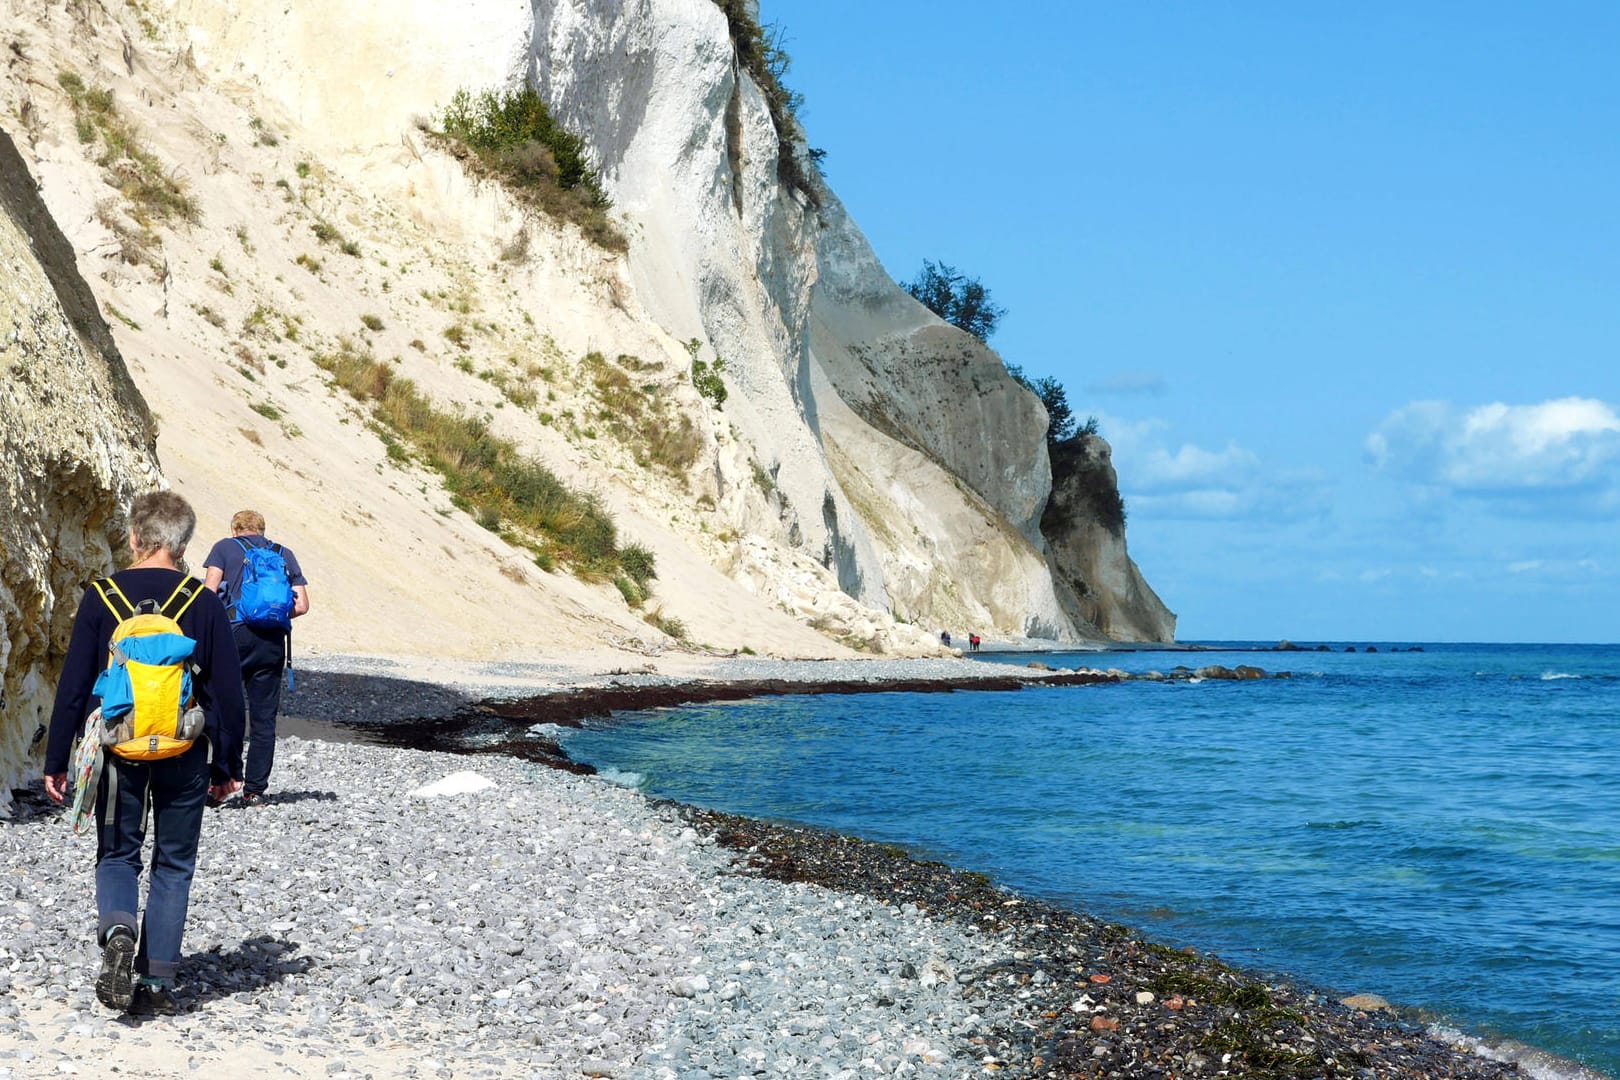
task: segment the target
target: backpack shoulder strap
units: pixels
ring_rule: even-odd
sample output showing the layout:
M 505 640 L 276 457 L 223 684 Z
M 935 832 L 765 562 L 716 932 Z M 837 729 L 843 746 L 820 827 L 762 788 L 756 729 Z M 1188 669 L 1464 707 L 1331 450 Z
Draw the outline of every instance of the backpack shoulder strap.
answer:
M 233 537 L 234 541 L 241 549 L 244 555 L 251 550 L 251 546 L 246 541 L 239 537 Z
M 177 622 L 183 613 L 188 609 L 204 587 L 203 583 L 191 576 L 186 576 L 160 608 L 160 612 Z
M 90 585 L 96 591 L 103 603 L 111 612 L 116 620 L 120 622 L 135 615 L 135 607 L 122 592 L 110 576 L 93 580 Z M 114 603 L 115 598 L 119 604 Z M 122 611 L 118 604 L 122 605 Z

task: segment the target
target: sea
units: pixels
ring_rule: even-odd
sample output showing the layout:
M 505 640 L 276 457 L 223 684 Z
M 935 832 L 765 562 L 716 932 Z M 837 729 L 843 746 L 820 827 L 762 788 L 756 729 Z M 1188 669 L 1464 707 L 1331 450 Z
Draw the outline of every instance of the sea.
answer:
M 904 846 L 918 856 L 985 873 L 1007 888 L 1125 924 L 1162 943 L 1194 947 L 1250 971 L 1337 993 L 1378 993 L 1422 1021 L 1491 1045 L 1514 1040 L 1563 1059 L 1569 1075 L 1620 1077 L 1620 645 L 1339 642 L 1283 653 L 1257 643 L 1216 642 L 1188 651 L 978 654 L 984 660 L 1146 672 L 1213 665 L 1262 667 L 1269 677 L 1255 681 L 1193 680 L 922 694 L 795 695 L 619 715 L 562 736 L 568 754 L 652 795 L 761 818 L 812 825 Z

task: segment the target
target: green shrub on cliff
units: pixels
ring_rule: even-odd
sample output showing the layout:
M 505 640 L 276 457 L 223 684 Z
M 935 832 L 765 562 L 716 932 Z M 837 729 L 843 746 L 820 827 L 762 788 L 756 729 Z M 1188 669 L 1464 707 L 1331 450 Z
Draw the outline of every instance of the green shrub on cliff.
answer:
M 568 560 L 581 573 L 592 576 L 624 574 L 651 577 L 650 554 L 634 544 L 624 550 L 618 547 L 615 523 L 594 495 L 572 491 L 543 464 L 522 455 L 513 443 L 492 434 L 482 419 L 437 410 L 409 379 L 397 377 L 390 366 L 344 340 L 336 351 L 315 356 L 316 363 L 331 376 L 334 383 L 371 408 L 372 416 L 385 432 L 399 435 L 429 465 L 441 473 L 458 506 L 492 528 L 504 523 L 546 538 L 548 545 L 535 553 Z
M 1072 409 L 1067 400 L 1066 389 L 1055 377 L 1043 376 L 1025 384 L 1039 397 L 1048 415 L 1049 423 L 1047 437 L 1048 443 L 1056 443 L 1072 437 L 1076 432 L 1076 422 Z M 1087 433 L 1095 434 L 1095 416 L 1088 422 L 1094 426 Z
M 803 104 L 803 96 L 785 86 L 784 78 L 791 65 L 791 59 L 783 47 L 783 33 L 779 27 L 762 27 L 751 11 L 747 0 L 713 0 L 726 17 L 730 34 L 739 64 L 749 74 L 764 96 L 778 137 L 778 176 L 784 184 L 801 192 L 813 206 L 820 207 L 820 196 L 810 176 L 812 170 L 818 171 L 824 152 L 812 149 L 806 152 L 807 161 L 801 160 L 798 145 L 804 134 L 797 115 Z
M 986 343 L 1007 311 L 992 300 L 988 289 L 976 278 L 969 277 L 949 264 L 926 259 L 916 279 L 900 283 L 904 289 L 943 320 Z
M 456 91 L 444 112 L 436 136 L 447 141 L 464 163 L 470 157 L 479 169 L 501 181 L 512 193 L 551 216 L 575 224 L 596 244 L 614 251 L 625 251 L 627 243 L 606 213 L 612 205 L 586 155 L 584 139 L 560 127 L 536 92 L 526 86 L 498 92 L 488 89 L 475 95 L 464 89 Z

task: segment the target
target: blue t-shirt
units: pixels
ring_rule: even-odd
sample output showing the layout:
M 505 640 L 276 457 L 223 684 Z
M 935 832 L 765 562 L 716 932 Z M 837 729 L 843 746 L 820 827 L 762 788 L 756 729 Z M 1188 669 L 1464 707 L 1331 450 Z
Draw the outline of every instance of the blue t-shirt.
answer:
M 233 624 L 240 621 L 235 614 L 234 599 L 240 592 L 245 562 L 240 540 L 252 547 L 269 547 L 273 543 L 260 534 L 246 534 L 239 537 L 228 537 L 215 543 L 204 562 L 204 568 L 219 568 L 223 574 L 220 597 L 230 614 Z M 289 583 L 294 586 L 306 586 L 307 582 L 292 551 L 287 547 L 278 545 L 287 567 Z

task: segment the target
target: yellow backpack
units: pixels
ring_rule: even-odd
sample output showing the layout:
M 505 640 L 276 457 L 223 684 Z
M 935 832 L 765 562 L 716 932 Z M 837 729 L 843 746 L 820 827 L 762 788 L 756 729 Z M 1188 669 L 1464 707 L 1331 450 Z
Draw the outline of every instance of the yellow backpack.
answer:
M 100 699 L 101 745 L 124 759 L 146 762 L 182 755 L 202 733 L 206 717 L 193 698 L 192 676 L 197 669 L 191 659 L 196 643 L 182 632 L 177 621 L 205 586 L 194 578 L 186 577 L 161 606 L 149 599 L 133 605 L 110 577 L 91 582 L 99 597 L 119 621 L 111 636 L 107 668 L 98 677 L 93 691 Z

